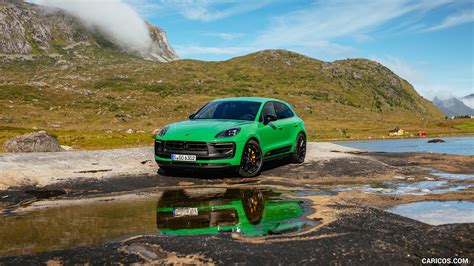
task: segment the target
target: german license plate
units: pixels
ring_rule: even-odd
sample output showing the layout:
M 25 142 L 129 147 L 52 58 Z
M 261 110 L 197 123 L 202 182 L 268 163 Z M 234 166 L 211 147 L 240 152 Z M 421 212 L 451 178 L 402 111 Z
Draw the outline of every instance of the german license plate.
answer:
M 171 160 L 174 161 L 192 161 L 190 162 L 196 161 L 196 155 L 191 155 L 175 154 L 171 154 Z
M 197 216 L 198 214 L 198 209 L 196 208 L 175 208 L 173 211 L 173 216 L 175 217 L 192 216 Z

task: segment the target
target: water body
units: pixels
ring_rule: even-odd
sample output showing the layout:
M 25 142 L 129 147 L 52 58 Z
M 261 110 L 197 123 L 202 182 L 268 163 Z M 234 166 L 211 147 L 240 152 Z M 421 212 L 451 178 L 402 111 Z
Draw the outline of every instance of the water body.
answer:
M 458 223 L 474 223 L 474 202 L 468 201 L 425 201 L 423 202 L 418 202 L 399 205 L 389 209 L 387 211 L 432 225 L 436 225 Z
M 299 231 L 314 226 L 316 222 L 305 219 L 304 203 L 298 200 L 290 200 L 284 197 L 285 192 L 277 192 L 266 189 L 255 189 L 198 188 L 194 189 L 167 190 L 156 195 L 139 198 L 101 201 L 91 204 L 71 205 L 0 215 L 0 256 L 20 255 L 87 245 L 99 245 L 111 240 L 139 234 L 187 235 L 224 233 L 229 232 L 237 233 L 247 236 L 259 236 L 273 234 L 284 234 Z
M 356 141 L 347 141 L 337 142 L 337 144 L 349 147 L 354 148 L 376 152 L 423 152 L 442 153 L 460 155 L 474 155 L 474 137 L 470 136 L 471 137 L 441 137 L 447 142 L 441 143 L 427 143 L 431 138 L 408 139 L 384 140 Z

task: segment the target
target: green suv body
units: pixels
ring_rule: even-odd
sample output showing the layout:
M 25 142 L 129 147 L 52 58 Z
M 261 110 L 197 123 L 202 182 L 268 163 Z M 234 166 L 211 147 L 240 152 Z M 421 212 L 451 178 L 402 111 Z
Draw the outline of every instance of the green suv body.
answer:
M 303 163 L 306 152 L 306 132 L 303 121 L 299 118 L 289 104 L 277 99 L 248 97 L 240 97 L 238 98 L 224 98 L 209 102 L 196 112 L 189 116 L 190 120 L 167 125 L 157 134 L 155 142 L 155 160 L 163 171 L 171 171 L 175 169 L 195 167 L 202 168 L 236 168 L 242 176 L 253 176 L 258 174 L 264 160 L 282 157 L 291 157 L 294 163 Z

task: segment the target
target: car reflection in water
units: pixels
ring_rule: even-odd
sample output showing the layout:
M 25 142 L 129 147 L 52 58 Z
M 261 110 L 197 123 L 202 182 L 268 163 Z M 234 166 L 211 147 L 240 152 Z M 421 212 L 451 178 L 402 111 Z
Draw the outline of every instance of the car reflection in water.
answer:
M 215 188 L 199 188 L 195 189 L 168 190 L 163 193 L 157 204 L 157 226 L 161 234 L 170 235 L 183 235 L 216 234 L 222 232 L 236 232 L 248 236 L 259 236 L 294 232 L 310 225 L 302 216 L 304 212 L 302 208 L 302 202 L 295 200 L 285 200 L 279 197 L 280 193 L 265 189 L 237 189 Z

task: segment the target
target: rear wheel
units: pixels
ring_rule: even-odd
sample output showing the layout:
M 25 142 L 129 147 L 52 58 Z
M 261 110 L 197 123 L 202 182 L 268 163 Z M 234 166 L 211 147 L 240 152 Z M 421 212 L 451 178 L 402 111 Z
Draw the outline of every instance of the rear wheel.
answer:
M 303 133 L 299 133 L 296 139 L 294 152 L 292 158 L 292 163 L 296 163 L 299 164 L 304 162 L 306 154 L 306 138 L 304 134 Z
M 256 176 L 259 172 L 262 166 L 263 162 L 263 158 L 261 149 L 258 143 L 254 140 L 249 140 L 246 144 L 244 148 L 241 160 L 241 164 L 238 171 L 239 174 L 244 177 L 251 177 Z

